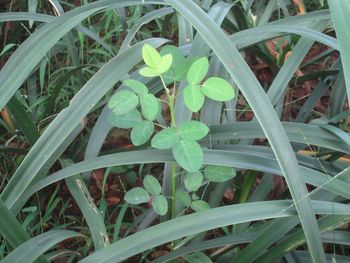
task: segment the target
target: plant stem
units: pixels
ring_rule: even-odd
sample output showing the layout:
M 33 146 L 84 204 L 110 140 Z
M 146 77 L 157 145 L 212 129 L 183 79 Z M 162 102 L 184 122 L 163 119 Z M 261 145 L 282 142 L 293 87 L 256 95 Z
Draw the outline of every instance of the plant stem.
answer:
M 160 78 L 162 82 L 164 88 L 168 98 L 169 103 L 169 107 L 171 119 L 171 126 L 175 128 L 176 128 L 176 124 L 174 108 L 175 96 L 175 83 L 174 86 L 173 94 L 171 94 L 169 89 L 168 89 L 162 76 L 160 74 Z M 172 219 L 176 217 L 175 197 L 176 189 L 176 169 L 177 165 L 176 162 L 173 162 L 172 165 L 172 175 L 171 173 L 172 181 L 172 200 L 171 204 L 172 208 L 171 217 Z

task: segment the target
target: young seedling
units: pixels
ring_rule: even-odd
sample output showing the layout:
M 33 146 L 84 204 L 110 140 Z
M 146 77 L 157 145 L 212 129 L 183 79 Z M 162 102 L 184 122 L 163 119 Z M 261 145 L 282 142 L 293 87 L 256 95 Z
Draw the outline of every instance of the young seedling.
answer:
M 167 149 L 171 150 L 175 160 L 172 171 L 172 215 L 175 216 L 175 199 L 184 207 L 190 207 L 195 211 L 200 211 L 210 208 L 206 202 L 198 199 L 194 192 L 198 190 L 202 184 L 204 176 L 210 182 L 222 182 L 232 179 L 235 175 L 234 169 L 229 167 L 215 166 L 206 166 L 203 176 L 200 170 L 203 164 L 203 151 L 198 141 L 205 137 L 209 132 L 208 126 L 202 122 L 195 120 L 186 121 L 177 126 L 174 107 L 176 96 L 182 95 L 187 108 L 193 112 L 198 112 L 202 107 L 206 97 L 213 100 L 222 102 L 233 99 L 235 95 L 233 88 L 226 80 L 214 76 L 206 79 L 209 68 L 208 58 L 204 57 L 196 59 L 184 57 L 179 49 L 173 46 L 165 46 L 160 53 L 150 45 L 144 44 L 142 51 L 143 60 L 146 66 L 140 70 L 140 74 L 145 77 L 159 77 L 163 86 L 166 95 L 170 113 L 171 122 L 169 127 L 162 127 L 163 129 L 154 135 L 155 125 L 162 126 L 155 121 L 161 113 L 160 100 L 150 93 L 146 85 L 139 81 L 132 79 L 123 81 L 125 88 L 115 93 L 107 104 L 112 111 L 108 119 L 111 124 L 120 128 L 131 129 L 131 142 L 137 147 L 150 141 L 152 147 L 158 149 Z M 152 176 L 148 175 L 143 180 L 144 187 L 136 187 L 128 191 L 125 196 L 125 200 L 131 204 L 138 204 L 151 202 L 153 209 L 160 215 L 165 215 L 168 210 L 168 202 L 161 192 L 160 182 Z M 185 188 L 188 192 L 176 189 L 177 164 L 187 172 L 184 181 Z M 176 83 L 185 79 L 188 84 L 180 95 L 176 93 Z M 192 191 L 192 198 L 188 195 Z

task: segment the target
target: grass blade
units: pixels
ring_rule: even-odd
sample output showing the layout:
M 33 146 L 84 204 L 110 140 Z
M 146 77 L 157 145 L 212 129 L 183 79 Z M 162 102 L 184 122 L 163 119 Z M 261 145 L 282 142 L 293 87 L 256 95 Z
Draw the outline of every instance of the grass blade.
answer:
M 78 233 L 72 231 L 60 230 L 56 230 L 41 234 L 27 241 L 21 245 L 9 254 L 5 259 L 0 262 L 3 263 L 15 263 L 32 262 L 50 248 L 63 240 L 75 237 L 81 237 L 82 235 Z

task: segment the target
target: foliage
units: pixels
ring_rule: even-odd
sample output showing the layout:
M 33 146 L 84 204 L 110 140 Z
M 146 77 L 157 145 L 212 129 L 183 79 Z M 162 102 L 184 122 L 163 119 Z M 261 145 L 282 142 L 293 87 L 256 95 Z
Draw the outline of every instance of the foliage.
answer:
M 349 93 L 349 33 L 346 21 L 350 11 L 349 2 L 340 0 L 269 1 L 153 0 L 47 1 L 28 0 L 0 3 L 1 48 L 0 95 L 0 260 L 7 262 L 47 262 L 62 259 L 68 262 L 117 262 L 133 260 L 140 262 L 237 262 L 276 262 L 282 259 L 287 262 L 348 262 L 350 236 L 347 232 L 350 219 L 349 198 L 349 115 L 347 97 Z

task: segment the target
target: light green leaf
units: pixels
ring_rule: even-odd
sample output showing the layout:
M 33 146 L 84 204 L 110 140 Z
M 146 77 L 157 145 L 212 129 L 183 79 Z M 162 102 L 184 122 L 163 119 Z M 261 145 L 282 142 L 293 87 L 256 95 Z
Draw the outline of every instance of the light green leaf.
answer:
M 198 112 L 201 108 L 203 105 L 205 97 L 203 94 L 199 85 L 194 85 L 196 86 L 187 85 L 189 86 L 186 86 L 183 92 L 184 100 L 186 106 L 193 112 Z
M 142 49 L 142 57 L 146 65 L 147 65 L 152 68 L 158 68 L 161 64 L 162 62 L 162 58 L 156 49 L 150 45 L 146 44 L 145 44 Z
M 172 64 L 172 61 L 173 59 L 171 54 L 168 54 L 162 57 L 160 68 L 159 66 L 158 70 L 159 68 L 159 73 L 163 73 L 167 71 L 168 71 Z
M 172 151 L 175 159 L 180 166 L 187 171 L 191 172 L 195 172 L 199 170 L 203 163 L 203 153 L 202 149 L 198 143 L 194 141 L 186 140 L 180 140 L 180 142 L 176 143 L 173 148 Z
M 131 140 L 133 144 L 133 145 L 138 146 L 143 144 L 147 142 L 150 138 L 154 131 L 154 125 L 152 122 L 148 121 L 140 121 L 142 122 L 138 122 L 132 129 L 131 134 Z
M 129 112 L 125 114 L 121 115 L 117 115 L 113 113 L 113 112 L 109 114 L 108 119 L 109 123 L 116 127 L 126 129 L 132 128 L 138 123 L 142 121 L 142 118 L 140 112 L 136 109 L 134 109 Z
M 159 110 L 159 103 L 157 98 L 152 94 L 145 94 L 147 95 L 143 95 L 140 97 L 140 101 L 142 112 L 144 117 L 149 120 L 152 121 L 157 117 Z
M 157 70 L 153 68 L 147 67 L 142 68 L 139 72 L 140 74 L 141 75 L 145 77 L 153 77 L 158 76 L 160 75 L 158 71 L 159 70 Z
M 157 214 L 162 216 L 166 214 L 168 210 L 168 203 L 165 197 L 161 195 L 157 195 L 152 198 L 152 203 L 151 203 L 154 210 Z
M 227 101 L 233 99 L 235 95 L 235 93 L 232 86 L 225 80 L 221 78 L 217 77 L 211 77 L 205 81 L 202 88 L 202 92 L 209 98 L 216 101 Z
M 200 212 L 210 209 L 210 205 L 206 202 L 202 200 L 196 200 L 191 203 L 191 207 L 194 211 L 199 212 Z
M 139 95 L 143 95 L 148 93 L 148 88 L 141 82 L 137 80 L 131 79 L 127 79 L 129 80 L 124 80 L 123 83 L 126 86 L 132 89 L 135 93 Z
M 124 199 L 127 202 L 135 205 L 149 202 L 150 198 L 150 196 L 146 190 L 144 188 L 140 187 L 135 187 L 130 190 L 125 194 Z
M 181 124 L 178 129 L 178 133 L 182 139 L 188 140 L 192 140 L 196 141 L 201 139 L 205 137 L 208 133 L 209 132 L 209 128 L 203 123 L 198 121 L 188 121 Z
M 108 107 L 117 115 L 122 115 L 129 112 L 137 107 L 139 100 L 136 94 L 130 91 L 126 90 L 123 90 L 118 92 L 113 95 L 108 103 Z
M 161 194 L 161 186 L 157 179 L 154 177 L 150 175 L 146 175 L 143 180 L 143 184 L 146 190 L 152 195 L 157 195 Z
M 193 62 L 188 71 L 187 75 L 187 79 L 188 83 L 192 85 L 196 85 L 200 83 L 204 78 L 207 74 L 209 69 L 209 62 L 207 57 L 203 57 L 199 59 L 198 59 L 194 62 Z
M 205 167 L 204 175 L 209 181 L 214 182 L 224 182 L 229 180 L 235 177 L 236 176 L 236 172 L 232 167 L 222 166 L 213 165 L 209 165 Z
M 199 171 L 191 173 L 186 173 L 185 179 L 184 182 L 186 189 L 190 192 L 197 191 L 201 185 L 203 180 L 203 176 L 201 172 Z
M 151 142 L 152 147 L 156 148 L 157 149 L 169 149 L 171 148 L 179 142 L 179 137 L 175 128 L 166 128 L 157 133 L 152 139 Z
M 186 207 L 189 207 L 191 203 L 192 200 L 191 199 L 190 195 L 186 192 L 181 190 L 177 190 L 175 194 L 175 198 L 176 202 L 177 202 L 182 205 Z

